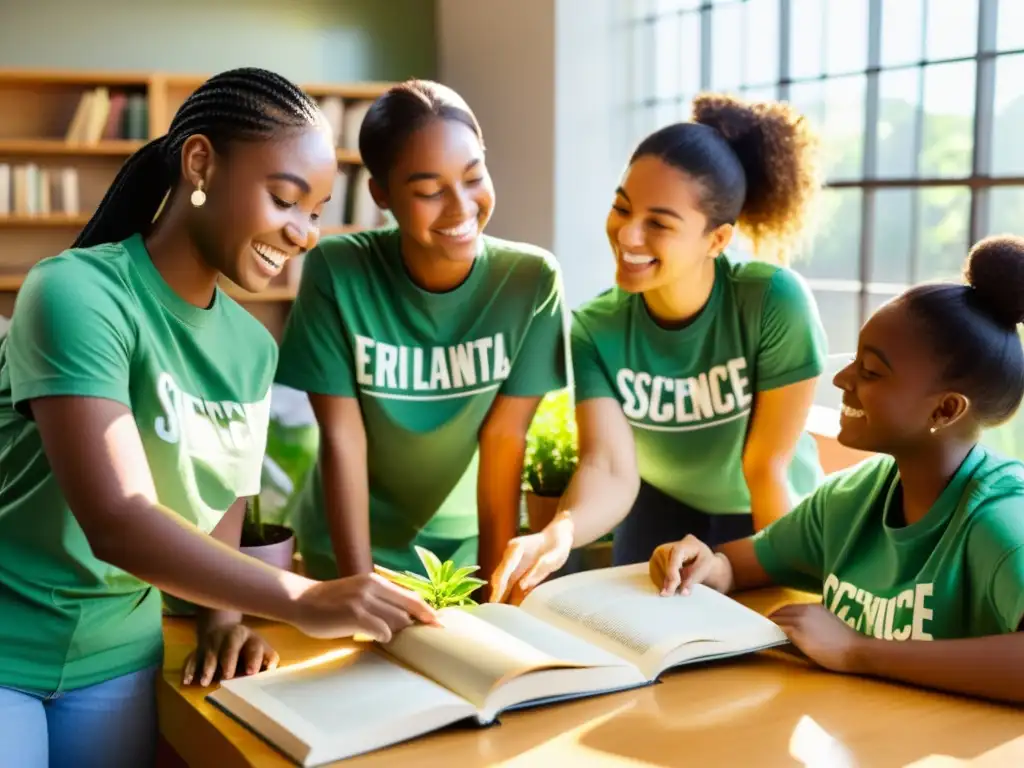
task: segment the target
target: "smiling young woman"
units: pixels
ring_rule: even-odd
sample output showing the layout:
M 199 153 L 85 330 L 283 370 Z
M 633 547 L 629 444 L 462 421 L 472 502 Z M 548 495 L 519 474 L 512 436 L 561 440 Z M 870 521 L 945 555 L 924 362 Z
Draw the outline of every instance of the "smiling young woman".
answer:
M 275 569 L 238 552 L 244 500 L 259 490 L 277 348 L 266 328 L 216 286 L 222 274 L 249 291 L 261 291 L 286 262 L 316 244 L 318 215 L 337 173 L 334 147 L 315 102 L 289 81 L 266 70 L 240 68 L 205 81 L 182 105 L 166 133 L 130 157 L 72 248 L 33 267 L 24 282 L 0 356 L 0 736 L 5 764 L 34 768 L 150 766 L 156 742 L 155 684 L 162 658 L 161 590 L 202 606 L 193 672 L 184 679 L 209 684 L 218 668 L 226 678 L 276 664 L 274 650 L 240 623 L 243 613 L 287 621 L 316 636 L 337 637 L 363 632 L 383 639 L 415 618 L 431 622 L 435 616 L 418 598 L 379 578 L 369 577 L 322 583 Z
M 484 235 L 496 198 L 487 170 L 481 131 L 470 109 L 456 93 L 434 82 L 412 81 L 395 87 L 372 105 L 363 122 L 359 141 L 375 202 L 392 213 L 398 226 L 326 239 L 306 257 L 300 290 L 285 330 L 277 381 L 308 393 L 321 430 L 319 463 L 299 494 L 293 519 L 308 572 L 317 575 L 365 573 L 376 563 L 392 569 L 423 572 L 413 546 L 420 545 L 461 566 L 478 563 L 488 574 L 517 530 L 526 431 L 542 395 L 566 385 L 566 326 L 560 275 L 554 258 L 541 248 Z
M 833 379 L 844 395 L 839 443 L 880 454 L 830 478 L 791 513 L 753 537 L 722 545 L 716 553 L 694 536 L 658 549 L 651 568 L 666 595 L 700 582 L 724 592 L 775 584 L 822 592 L 823 604 L 784 607 L 773 617 L 802 651 L 828 669 L 878 676 L 949 691 L 1024 703 L 1024 463 L 999 456 L 978 443 L 983 430 L 1008 421 L 1024 399 L 1024 353 L 1017 327 L 1024 321 L 1024 237 L 994 237 L 976 244 L 969 257 L 965 284 L 931 284 L 914 287 L 876 312 L 861 329 L 856 359 Z
M 726 96 L 704 95 L 694 101 L 692 121 L 663 127 L 639 143 L 615 192 L 605 226 L 616 267 L 616 286 L 574 312 L 572 351 L 580 442 L 580 465 L 561 501 L 558 515 L 543 532 L 515 540 L 506 553 L 491 593 L 507 596 L 510 586 L 528 590 L 565 561 L 572 547 L 581 547 L 614 529 L 613 563 L 645 562 L 657 546 L 691 532 L 716 543 L 745 536 L 787 513 L 796 499 L 812 490 L 822 477 L 814 442 L 803 430 L 826 355 L 824 333 L 810 292 L 795 272 L 759 261 L 741 261 L 724 252 L 738 227 L 761 253 L 782 253 L 794 243 L 818 186 L 815 138 L 803 118 L 784 103 L 748 104 Z

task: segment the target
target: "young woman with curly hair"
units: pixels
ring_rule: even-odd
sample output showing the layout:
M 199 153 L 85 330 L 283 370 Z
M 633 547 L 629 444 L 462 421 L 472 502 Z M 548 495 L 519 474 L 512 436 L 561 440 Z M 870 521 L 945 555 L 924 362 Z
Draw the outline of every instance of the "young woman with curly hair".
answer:
M 616 265 L 616 285 L 575 311 L 571 337 L 581 461 L 552 522 L 542 531 L 513 539 L 492 579 L 492 600 L 530 589 L 564 563 L 573 547 L 580 547 L 615 529 L 613 563 L 645 562 L 657 546 L 691 534 L 714 545 L 747 536 L 788 513 L 797 499 L 813 490 L 822 478 L 814 444 L 803 428 L 826 356 L 825 336 L 811 292 L 793 271 L 761 261 L 741 261 L 724 253 L 738 227 L 750 239 L 757 254 L 786 252 L 802 229 L 817 188 L 816 139 L 803 117 L 782 102 L 747 104 L 731 97 L 706 93 L 694 100 L 692 121 L 666 126 L 644 139 L 635 150 L 617 189 L 606 226 Z

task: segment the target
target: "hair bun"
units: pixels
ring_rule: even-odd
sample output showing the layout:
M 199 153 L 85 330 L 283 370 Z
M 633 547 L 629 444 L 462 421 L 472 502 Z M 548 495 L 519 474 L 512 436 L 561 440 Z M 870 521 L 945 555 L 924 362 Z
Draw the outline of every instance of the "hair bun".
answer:
M 965 279 L 976 293 L 979 304 L 1001 324 L 1013 328 L 1024 321 L 1024 238 L 1012 234 L 986 237 L 975 244 L 969 253 L 965 270 Z

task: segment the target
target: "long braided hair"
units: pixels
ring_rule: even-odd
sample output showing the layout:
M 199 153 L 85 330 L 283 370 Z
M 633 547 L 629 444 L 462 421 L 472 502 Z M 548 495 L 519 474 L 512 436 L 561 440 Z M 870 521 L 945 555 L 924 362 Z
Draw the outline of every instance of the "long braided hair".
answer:
M 85 248 L 104 243 L 121 241 L 137 233 L 146 233 L 164 197 L 178 182 L 182 146 L 191 135 L 205 135 L 218 153 L 224 153 L 231 141 L 267 139 L 282 129 L 318 124 L 320 112 L 316 102 L 296 85 L 280 75 L 258 68 L 240 68 L 218 74 L 206 81 L 186 99 L 175 115 L 166 134 L 148 143 L 132 155 L 121 168 L 97 209 L 74 242 L 73 247 Z

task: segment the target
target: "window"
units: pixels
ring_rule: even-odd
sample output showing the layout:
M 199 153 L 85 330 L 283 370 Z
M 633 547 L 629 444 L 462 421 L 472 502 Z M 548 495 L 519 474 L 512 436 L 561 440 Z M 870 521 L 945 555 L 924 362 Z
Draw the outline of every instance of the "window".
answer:
M 635 0 L 630 24 L 634 58 L 644 66 L 634 72 L 631 135 L 635 140 L 662 124 L 687 117 L 690 99 L 701 90 L 722 90 L 757 99 L 778 98 L 791 102 L 815 123 L 822 137 L 826 178 L 818 224 L 809 247 L 792 262 L 813 288 L 831 345 L 829 377 L 854 350 L 858 329 L 869 313 L 914 282 L 958 276 L 970 244 L 990 233 L 1024 230 L 1024 145 L 1014 134 L 1024 118 L 1024 5 L 1020 0 Z M 1024 412 L 1010 424 L 990 434 L 988 440 L 1013 455 L 1024 457 Z M 818 402 L 834 406 L 839 400 L 836 390 L 823 381 Z

